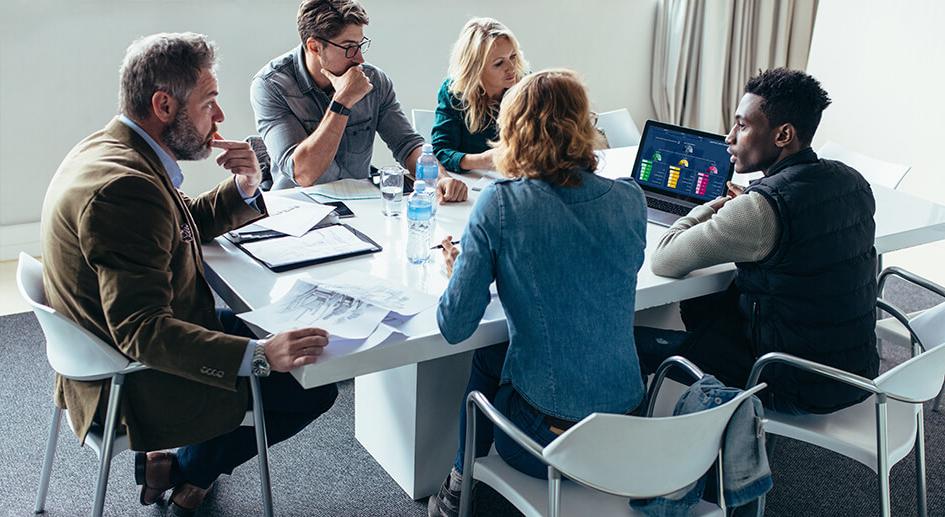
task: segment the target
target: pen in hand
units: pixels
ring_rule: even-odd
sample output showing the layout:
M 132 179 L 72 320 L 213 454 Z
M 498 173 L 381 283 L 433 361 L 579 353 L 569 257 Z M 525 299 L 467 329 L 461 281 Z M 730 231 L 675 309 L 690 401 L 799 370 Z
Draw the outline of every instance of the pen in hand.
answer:
M 442 243 L 429 248 L 432 250 L 438 249 L 442 249 L 444 247 Z M 451 244 L 459 244 L 460 242 L 460 240 L 453 240 L 452 239 Z

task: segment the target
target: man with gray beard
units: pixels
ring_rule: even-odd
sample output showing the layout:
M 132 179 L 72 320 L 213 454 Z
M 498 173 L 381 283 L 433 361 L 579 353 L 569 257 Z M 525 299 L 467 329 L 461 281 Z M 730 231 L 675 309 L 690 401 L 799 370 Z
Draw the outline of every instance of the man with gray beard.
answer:
M 139 39 L 128 48 L 120 71 L 119 116 L 77 145 L 63 161 L 48 188 L 42 214 L 44 280 L 48 304 L 125 355 L 151 368 L 126 377 L 119 421 L 131 444 L 136 453 L 135 470 L 142 505 L 159 501 L 170 488 L 172 507 L 178 515 L 194 512 L 217 477 L 252 458 L 257 452 L 253 429 L 239 426 L 250 403 L 247 375 L 260 376 L 269 445 L 290 438 L 331 407 L 338 393 L 334 385 L 304 391 L 286 371 L 315 361 L 329 340 L 326 330 L 306 327 L 258 341 L 231 311 L 215 311 L 213 296 L 205 279 L 200 243 L 266 215 L 266 207 L 258 189 L 262 172 L 249 143 L 221 139 L 216 130 L 225 117 L 216 99 L 215 46 L 200 34 L 155 34 Z M 55 403 L 67 409 L 77 435 L 83 441 L 93 423 L 102 424 L 109 392 L 107 381 L 77 381 L 58 377 Z M 214 148 L 222 150 L 215 162 L 232 174 L 210 191 L 192 199 L 178 189 L 184 179 L 178 160 L 204 160 Z

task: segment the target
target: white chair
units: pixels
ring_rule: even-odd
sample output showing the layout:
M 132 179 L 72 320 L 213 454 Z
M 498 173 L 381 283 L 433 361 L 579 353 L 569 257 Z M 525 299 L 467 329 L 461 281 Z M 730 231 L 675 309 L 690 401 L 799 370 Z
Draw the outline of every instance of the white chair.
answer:
M 94 381 L 112 379 L 104 427 L 94 424 L 85 441 L 100 459 L 100 464 L 92 515 L 98 517 L 103 514 L 105 496 L 112 458 L 129 447 L 127 434 L 116 435 L 121 392 L 126 375 L 148 369 L 145 365 L 132 361 L 88 331 L 47 305 L 43 281 L 43 266 L 37 259 L 20 252 L 17 273 L 17 283 L 21 296 L 28 302 L 42 327 L 46 340 L 47 359 L 54 370 L 63 377 L 80 381 Z M 251 381 L 254 410 L 248 411 L 242 425 L 254 425 L 256 430 L 260 474 L 265 515 L 269 517 L 273 514 L 268 462 L 266 434 L 259 380 L 253 375 Z M 52 418 L 34 513 L 43 513 L 57 444 L 60 425 L 63 410 L 54 405 Z
M 878 320 L 876 324 L 876 336 L 883 343 L 890 343 L 905 347 L 911 347 L 914 351 L 917 344 L 921 343 L 926 344 L 945 343 L 945 326 L 942 314 L 945 313 L 945 303 L 941 303 L 926 310 L 903 314 L 893 307 L 894 313 L 890 313 L 891 317 Z M 880 298 L 884 298 L 884 290 L 885 284 L 889 277 L 898 277 L 945 299 L 945 288 L 937 284 L 903 269 L 898 267 L 890 267 L 883 270 L 878 277 L 878 291 Z M 944 387 L 933 404 L 933 410 L 940 411 L 941 403 L 945 389 Z
M 912 167 L 908 165 L 898 164 L 877 159 L 848 149 L 832 141 L 827 141 L 817 152 L 820 158 L 840 161 L 859 171 L 870 184 L 884 186 L 896 190 L 905 176 Z
M 417 109 L 412 109 L 412 121 L 414 130 L 423 137 L 426 142 L 432 142 L 432 130 L 435 118 L 435 113 L 433 110 Z
M 722 438 L 729 419 L 741 403 L 762 388 L 761 384 L 718 407 L 697 413 L 678 416 L 647 418 L 623 415 L 594 413 L 566 431 L 545 447 L 540 446 L 495 409 L 483 395 L 474 390 L 466 401 L 467 419 L 466 448 L 460 516 L 465 517 L 470 514 L 473 479 L 486 483 L 501 494 L 527 516 L 592 515 L 635 515 L 628 504 L 629 498 L 648 498 L 670 494 L 686 487 L 704 475 L 717 460 L 721 466 Z M 548 465 L 547 482 L 524 474 L 512 468 L 497 455 L 475 458 L 475 413 L 478 407 L 494 424 L 526 450 Z M 717 470 L 719 506 L 702 500 L 695 508 L 693 515 L 726 515 L 720 466 Z M 650 392 L 658 394 L 660 381 L 674 362 L 702 375 L 685 359 L 673 357 L 662 365 Z
M 917 505 L 920 516 L 927 514 L 923 403 L 935 397 L 945 382 L 945 346 L 935 346 L 871 380 L 848 372 L 782 353 L 768 353 L 757 360 L 749 378 L 748 387 L 756 384 L 765 366 L 777 363 L 829 378 L 861 389 L 873 395 L 866 400 L 853 406 L 828 414 L 789 415 L 768 410 L 764 422 L 765 432 L 800 440 L 836 452 L 862 463 L 878 474 L 882 516 L 890 516 L 890 469 L 916 448 L 916 475 Z M 938 325 L 945 323 L 945 319 L 939 318 Z M 883 310 L 894 309 L 886 305 Z
M 634 146 L 639 144 L 642 135 L 627 109 L 619 109 L 598 114 L 597 127 L 604 135 L 608 141 L 608 148 Z

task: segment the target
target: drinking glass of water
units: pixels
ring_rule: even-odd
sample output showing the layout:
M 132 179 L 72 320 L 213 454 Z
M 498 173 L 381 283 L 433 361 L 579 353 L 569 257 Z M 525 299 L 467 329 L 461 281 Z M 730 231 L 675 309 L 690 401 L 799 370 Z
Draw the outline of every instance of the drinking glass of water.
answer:
M 405 169 L 397 165 L 381 167 L 380 172 L 380 185 L 383 201 L 383 212 L 386 216 L 397 217 L 402 213 L 403 190 Z

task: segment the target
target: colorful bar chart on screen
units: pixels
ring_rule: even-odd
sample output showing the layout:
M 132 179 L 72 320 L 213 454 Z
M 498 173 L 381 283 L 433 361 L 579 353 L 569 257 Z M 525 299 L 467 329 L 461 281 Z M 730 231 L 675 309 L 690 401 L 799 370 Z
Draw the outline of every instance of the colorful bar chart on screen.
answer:
M 680 175 L 680 168 L 676 166 L 669 166 L 669 173 L 667 183 L 667 187 L 676 190 Z
M 696 183 L 695 194 L 699 196 L 705 196 L 706 192 L 709 182 L 709 178 L 708 174 L 704 173 L 698 173 Z
M 649 181 L 653 166 L 652 161 L 646 160 L 642 160 L 640 175 L 640 180 L 645 181 Z
M 644 188 L 653 188 L 671 195 L 694 196 L 699 201 L 709 201 L 725 193 L 727 180 L 731 170 L 730 156 L 724 138 L 719 135 L 691 133 L 684 129 L 654 125 L 649 127 L 647 134 L 641 143 L 633 176 Z

